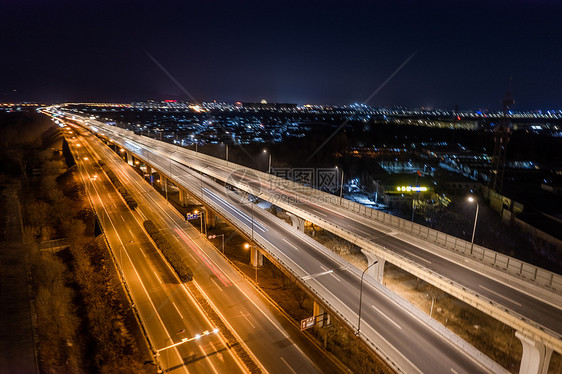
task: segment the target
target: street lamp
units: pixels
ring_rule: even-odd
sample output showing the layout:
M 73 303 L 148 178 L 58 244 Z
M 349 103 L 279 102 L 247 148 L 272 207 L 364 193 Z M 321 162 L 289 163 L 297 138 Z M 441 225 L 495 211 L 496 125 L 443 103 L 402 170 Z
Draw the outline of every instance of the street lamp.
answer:
M 225 246 L 224 234 L 213 234 L 215 235 L 210 235 L 209 234 L 208 239 L 213 239 L 217 237 L 221 237 L 222 239 L 222 251 L 223 255 L 225 252 L 224 248 Z
M 195 143 L 195 151 L 197 154 L 198 150 L 198 145 L 197 138 L 195 138 L 194 134 L 191 134 L 190 136 Z
M 343 190 L 344 172 L 343 168 L 338 168 L 340 167 L 336 166 L 336 169 L 341 171 L 341 176 L 340 193 L 340 197 L 339 195 L 340 200 L 339 202 L 341 206 L 342 200 Z
M 474 223 L 472 237 L 471 241 L 471 245 L 470 254 L 474 253 L 473 252 L 473 249 L 475 233 L 477 222 L 479 210 L 479 205 L 475 198 L 473 198 L 472 196 L 468 198 L 468 201 L 472 203 L 473 201 L 476 205 L 476 209 Z
M 358 326 L 356 331 L 356 335 L 359 336 L 360 334 L 361 315 L 362 307 L 362 303 L 363 283 L 364 275 L 368 269 L 378 263 L 378 261 L 374 261 L 372 264 L 367 267 L 366 267 L 361 276 L 360 289 L 359 307 L 358 316 Z
M 200 213 L 200 216 L 201 227 L 200 231 L 206 235 L 207 235 L 207 225 L 205 220 L 205 230 L 203 231 L 204 214 L 205 212 L 202 208 L 201 213 L 197 210 L 194 211 L 195 214 L 199 214 Z
M 268 174 L 271 174 L 271 151 L 270 153 L 267 149 L 263 149 L 263 152 L 268 154 L 269 155 L 268 170 Z
M 180 345 L 194 340 L 198 340 L 202 337 L 213 334 L 217 334 L 220 330 L 218 328 L 214 328 L 214 329 L 210 331 L 206 330 L 205 331 L 190 338 L 182 338 L 181 342 L 171 344 L 171 345 L 164 347 L 160 349 L 155 349 L 154 352 L 155 359 L 156 363 L 157 373 L 162 373 L 158 360 L 159 355 L 160 357 L 160 352 L 176 347 Z M 181 329 L 180 332 L 182 332 Z

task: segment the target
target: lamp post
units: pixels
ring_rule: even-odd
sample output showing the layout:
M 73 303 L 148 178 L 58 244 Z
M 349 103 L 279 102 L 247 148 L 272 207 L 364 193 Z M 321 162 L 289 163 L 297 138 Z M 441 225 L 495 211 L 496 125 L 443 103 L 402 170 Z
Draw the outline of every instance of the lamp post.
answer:
M 207 229 L 206 220 L 205 223 L 205 227 L 203 227 L 204 223 L 204 216 L 205 212 L 202 208 L 200 212 L 197 210 L 194 211 L 195 214 L 199 214 L 200 222 L 200 230 L 202 234 L 204 233 L 206 237 L 207 235 Z
M 475 198 L 473 198 L 472 196 L 468 198 L 468 201 L 472 203 L 473 201 L 476 205 L 476 209 L 474 221 L 473 231 L 472 235 L 471 244 L 470 254 L 474 253 L 473 252 L 473 249 L 475 233 L 477 222 L 479 210 L 479 205 Z
M 206 330 L 200 334 L 196 334 L 194 337 L 188 338 L 183 338 L 180 342 L 169 345 L 160 349 L 155 349 L 154 352 L 155 360 L 157 371 L 157 373 L 162 373 L 162 369 L 161 369 L 159 364 L 158 357 L 160 356 L 160 352 L 176 347 L 180 345 L 194 340 L 198 340 L 202 337 L 213 334 L 217 334 L 220 330 L 217 328 L 215 328 L 211 331 Z
M 197 154 L 198 150 L 198 146 L 197 137 L 196 139 L 194 134 L 191 134 L 190 136 L 193 142 L 195 142 L 195 151 Z
M 264 149 L 263 152 L 268 154 L 269 155 L 268 170 L 268 174 L 271 174 L 271 161 L 272 159 L 271 152 L 266 149 Z
M 378 261 L 374 261 L 372 264 L 367 267 L 366 267 L 361 276 L 360 289 L 359 307 L 358 314 L 358 326 L 356 331 L 356 335 L 359 336 L 360 334 L 361 315 L 362 307 L 362 302 L 363 284 L 364 276 L 367 270 L 371 267 L 378 263 Z
M 340 205 L 342 204 L 343 188 L 344 175 L 344 171 L 343 168 L 338 168 L 340 167 L 336 166 L 336 169 L 341 171 L 341 177 L 340 188 L 340 192 L 339 201 Z
M 225 246 L 224 234 L 213 234 L 215 235 L 210 235 L 209 234 L 208 239 L 213 239 L 217 237 L 221 237 L 222 239 L 222 251 L 223 255 L 225 252 L 224 248 Z

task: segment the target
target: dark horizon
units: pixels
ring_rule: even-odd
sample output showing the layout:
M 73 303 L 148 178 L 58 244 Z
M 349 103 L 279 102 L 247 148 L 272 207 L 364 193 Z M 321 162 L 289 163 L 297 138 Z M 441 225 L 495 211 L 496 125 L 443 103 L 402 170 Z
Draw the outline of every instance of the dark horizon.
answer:
M 394 106 L 468 110 L 498 110 L 511 78 L 516 110 L 560 110 L 562 95 L 562 36 L 557 23 L 562 14 L 562 4 L 552 1 L 462 1 L 456 2 L 434 1 L 422 4 L 400 1 L 388 5 L 355 1 L 344 6 L 336 2 L 320 2 L 268 4 L 245 1 L 237 2 L 191 3 L 171 2 L 158 4 L 139 1 L 121 3 L 56 1 L 44 4 L 36 0 L 22 2 L 8 1 L 2 5 L 3 58 L 0 63 L 4 83 L 0 86 L 0 102 L 32 101 L 49 102 L 124 102 L 167 99 L 192 100 L 149 58 L 150 53 L 198 101 L 258 101 L 337 105 L 363 103 L 411 54 L 416 55 L 366 104 L 375 107 Z

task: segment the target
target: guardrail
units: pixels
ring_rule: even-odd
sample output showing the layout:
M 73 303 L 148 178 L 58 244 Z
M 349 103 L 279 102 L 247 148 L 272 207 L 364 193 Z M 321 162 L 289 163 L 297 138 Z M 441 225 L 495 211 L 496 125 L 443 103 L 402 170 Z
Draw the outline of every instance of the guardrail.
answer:
M 413 305 L 379 284 L 373 279 L 369 279 L 370 283 L 413 315 L 448 340 L 453 342 L 459 348 L 492 372 L 498 373 L 507 371 L 483 353 L 442 325 L 428 316 Z M 284 268 L 294 277 L 319 301 L 348 326 L 352 331 L 357 328 L 356 321 L 350 321 L 349 316 L 341 312 L 348 306 L 341 305 L 335 305 L 312 285 L 302 279 L 302 275 L 293 270 L 293 266 L 276 255 L 277 248 L 260 235 L 254 232 L 254 240 L 263 250 L 267 251 L 267 255 Z M 371 336 L 362 332 L 360 337 L 385 360 L 391 367 L 399 372 L 409 372 L 413 369 L 406 367 L 412 364 L 397 351 L 398 357 L 390 357 L 387 352 L 389 348 L 394 349 L 386 340 L 375 331 L 376 337 Z M 221 215 L 234 224 L 250 238 L 251 232 L 245 225 L 227 211 L 222 210 L 220 206 L 207 198 L 204 203 L 216 210 L 221 211 Z M 349 265 L 338 256 L 304 234 L 299 232 L 302 238 L 317 248 L 325 255 L 341 266 Z M 401 256 L 402 260 L 416 266 L 415 262 Z M 360 278 L 359 270 L 353 267 L 348 267 Z M 381 347 L 381 342 L 386 348 Z M 397 363 L 402 360 L 402 365 Z M 349 313 L 355 313 L 349 309 Z M 376 340 L 380 340 L 377 344 Z
M 313 199 L 319 204 L 328 204 L 328 208 L 346 213 L 352 212 L 365 219 L 374 221 L 421 239 L 438 245 L 443 248 L 480 262 L 485 265 L 526 282 L 558 294 L 562 294 L 562 275 L 557 274 L 528 263 L 475 244 L 470 251 L 471 244 L 464 240 L 371 208 L 345 199 L 341 199 L 341 205 L 339 197 L 276 176 L 228 162 L 218 158 L 178 147 L 175 151 L 168 151 L 168 157 L 182 163 L 186 163 L 186 159 L 178 159 L 178 152 L 194 160 L 201 160 L 205 163 L 215 165 L 228 172 L 234 168 L 235 171 L 254 174 L 262 181 L 269 181 L 272 185 L 281 186 L 289 192 L 294 193 L 299 200 Z M 213 173 L 192 162 L 187 165 L 196 170 L 203 171 L 207 174 L 225 182 L 229 178 L 219 173 Z M 133 133 L 127 130 L 111 127 L 108 131 L 114 132 L 125 138 L 130 138 Z M 139 137 L 141 142 L 151 145 L 161 145 L 162 142 L 149 138 Z M 132 150 L 134 154 L 141 150 L 140 158 L 146 158 L 151 152 L 144 149 Z M 283 207 L 291 211 L 301 210 L 293 205 Z M 279 196 L 268 196 L 270 202 L 274 203 Z M 239 188 L 253 190 L 248 186 L 240 185 Z M 324 227 L 330 227 L 331 223 L 325 221 Z
M 333 210 L 345 209 L 369 219 L 426 241 L 434 243 L 441 247 L 479 262 L 535 285 L 562 295 L 562 275 L 558 274 L 479 245 L 471 246 L 470 242 L 421 225 L 360 204 L 346 199 L 341 199 L 341 205 L 339 197 L 312 188 L 301 184 L 259 171 L 227 162 L 218 158 L 181 148 L 181 152 L 191 157 L 196 157 L 201 160 L 228 168 L 238 167 L 234 171 L 254 174 L 260 179 L 273 185 L 280 186 L 295 194 L 302 200 L 314 198 L 313 202 L 320 204 L 329 204 Z M 213 177 L 226 181 L 223 175 L 214 173 Z M 192 163 L 191 168 L 198 169 L 197 165 Z
M 310 287 L 310 285 L 306 284 L 307 288 L 309 288 L 309 291 L 316 295 L 320 301 L 336 312 L 336 314 L 352 328 L 354 327 L 353 322 L 349 321 L 344 314 L 340 313 L 337 307 L 334 307 L 328 300 L 318 293 L 315 289 Z M 468 350 L 470 355 L 474 356 L 478 360 L 482 359 L 482 353 L 480 352 L 458 337 L 458 341 L 454 339 L 457 345 L 460 345 L 462 349 L 466 352 Z M 268 249 L 268 254 L 274 258 L 278 262 L 293 274 L 298 279 L 300 279 L 293 269 L 289 266 L 280 258 L 274 254 L 274 247 Z M 206 174 L 221 180 L 225 180 L 223 174 L 213 172 L 212 170 L 206 170 L 205 173 Z M 357 210 L 361 213 L 361 209 L 363 214 L 367 214 L 367 212 L 371 212 L 385 214 L 358 204 L 357 204 L 360 208 Z M 278 178 L 268 174 L 262 173 L 251 169 L 245 168 L 240 168 L 244 171 L 247 171 L 256 174 L 265 174 L 261 177 L 270 178 Z M 254 237 L 260 246 L 265 249 L 268 248 L 269 242 L 265 241 L 265 244 L 259 235 Z M 387 356 L 383 354 L 383 355 L 391 366 L 400 371 L 400 365 L 396 364 L 394 360 Z M 382 351 L 378 345 L 365 336 L 365 340 L 378 352 Z M 333 203 L 337 198 L 339 201 L 339 198 L 332 195 L 327 194 L 326 199 L 329 203 Z M 210 163 L 216 163 L 217 159 L 213 157 L 205 155 L 200 155 L 202 156 L 197 158 L 201 159 L 202 158 L 209 158 Z M 169 156 L 172 160 L 178 161 L 185 164 L 185 160 L 176 160 L 176 157 L 172 157 L 174 153 L 176 153 L 179 151 L 172 151 Z M 140 157 L 147 160 L 146 150 L 142 148 L 141 152 Z M 191 164 L 190 167 L 195 170 L 203 168 L 195 164 Z M 389 216 L 391 220 L 393 219 L 400 225 L 400 218 Z M 271 202 L 281 206 L 286 204 L 278 204 L 281 202 L 273 200 L 274 196 L 269 198 L 274 201 Z M 297 208 L 301 213 L 305 217 L 311 213 L 309 213 Z M 215 206 L 207 201 L 206 203 L 210 205 L 215 209 L 220 210 L 220 207 Z M 348 232 L 349 235 L 353 235 L 356 240 L 361 240 L 354 233 Z M 350 208 L 349 204 L 356 204 L 352 202 L 345 200 L 348 209 Z M 301 185 L 298 185 L 300 189 L 306 189 L 308 188 Z M 410 260 L 407 261 L 410 262 L 410 266 L 417 266 Z M 318 194 L 320 192 L 311 189 L 314 194 Z M 449 331 L 450 336 L 447 337 L 452 337 L 455 335 Z M 462 285 L 454 285 L 457 287 L 463 288 Z M 286 199 L 288 199 L 288 196 L 281 195 Z M 440 236 L 436 235 L 436 239 L 438 240 Z M 193 151 L 183 150 L 181 151 L 191 152 Z M 243 228 L 243 225 L 237 225 L 241 228 Z M 156 155 L 159 159 L 162 156 Z M 230 217 L 230 219 L 235 219 L 234 217 Z M 293 182 L 288 181 L 291 185 Z M 230 215 L 227 211 L 226 215 Z M 138 153 L 133 151 L 136 155 Z M 239 187 L 243 187 L 243 183 L 242 186 L 236 186 Z M 447 240 L 445 237 L 445 244 Z M 243 229 L 242 231 L 248 231 Z M 245 233 L 249 235 L 249 232 Z M 403 258 L 402 261 L 406 261 Z M 409 223 L 409 221 L 404 221 Z M 490 368 L 487 364 L 486 366 Z M 165 172 L 165 168 L 163 171 Z M 283 181 L 286 183 L 287 181 Z M 315 218 L 319 219 L 318 217 Z M 279 198 L 279 196 L 276 197 Z M 372 245 L 372 243 L 369 244 Z M 427 269 L 424 270 L 427 271 Z

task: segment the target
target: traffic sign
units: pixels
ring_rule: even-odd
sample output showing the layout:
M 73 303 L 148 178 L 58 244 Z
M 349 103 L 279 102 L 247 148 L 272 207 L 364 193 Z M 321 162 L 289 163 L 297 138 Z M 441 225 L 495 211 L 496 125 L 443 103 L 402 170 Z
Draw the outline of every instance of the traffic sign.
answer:
M 301 331 L 304 330 L 305 330 L 314 326 L 316 322 L 316 318 L 317 317 L 313 316 L 305 319 L 301 320 Z
M 200 216 L 197 214 L 187 214 L 186 217 L 187 220 L 196 219 Z

